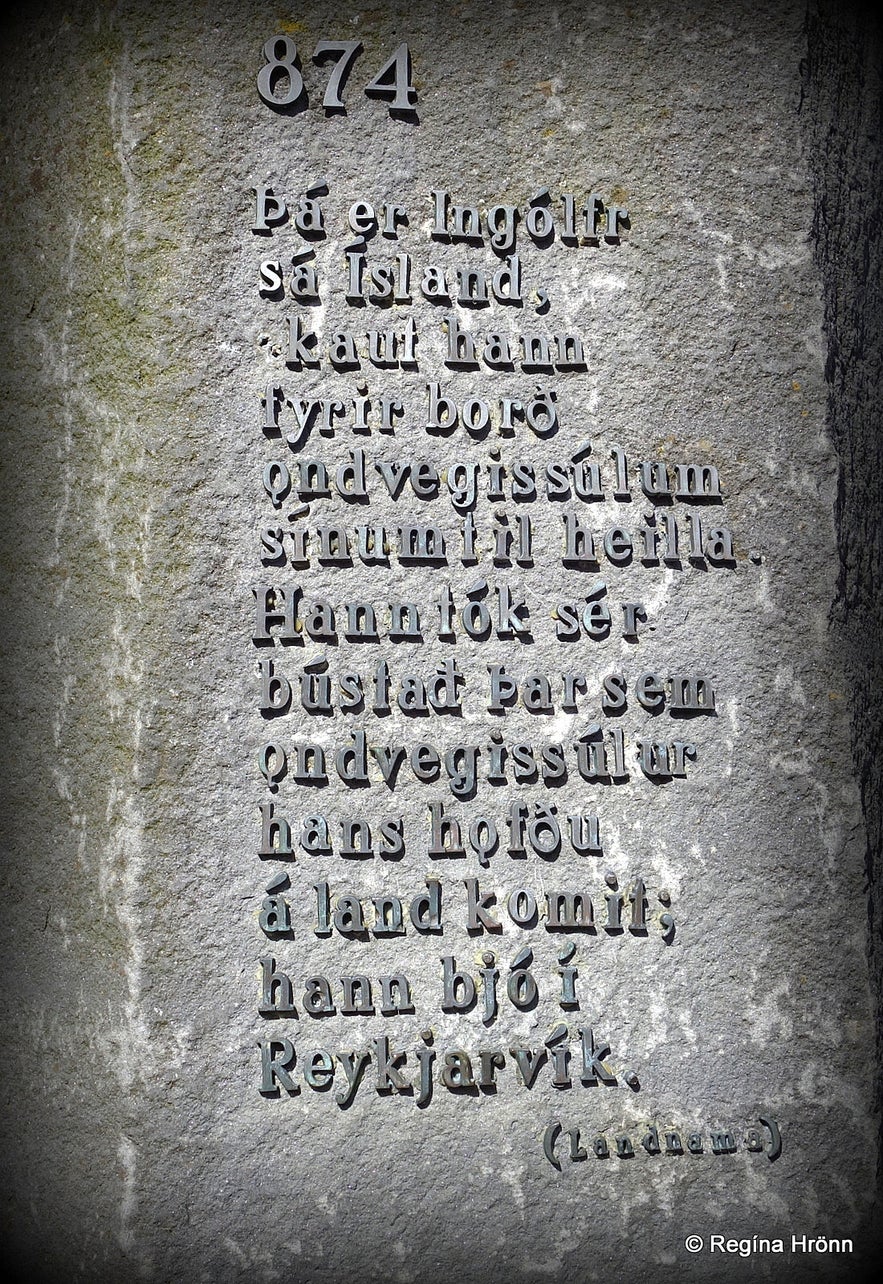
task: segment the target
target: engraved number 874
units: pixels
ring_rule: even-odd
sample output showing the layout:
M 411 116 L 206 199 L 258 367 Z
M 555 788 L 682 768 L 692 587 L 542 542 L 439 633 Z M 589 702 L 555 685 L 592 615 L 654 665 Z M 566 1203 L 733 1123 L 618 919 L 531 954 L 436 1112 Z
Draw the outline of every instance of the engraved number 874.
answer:
M 267 41 L 262 50 L 266 63 L 257 76 L 257 88 L 261 99 L 271 107 L 291 106 L 307 96 L 295 42 L 286 34 L 279 34 Z M 418 95 L 411 83 L 411 63 L 408 45 L 404 43 L 399 46 L 373 79 L 365 86 L 364 91 L 368 96 L 389 98 L 389 112 L 411 112 Z M 322 104 L 326 111 L 340 110 L 344 108 L 341 91 L 356 58 L 362 50 L 362 43 L 357 40 L 339 41 L 321 40 L 317 43 L 312 59 L 317 65 L 337 55 L 328 83 Z

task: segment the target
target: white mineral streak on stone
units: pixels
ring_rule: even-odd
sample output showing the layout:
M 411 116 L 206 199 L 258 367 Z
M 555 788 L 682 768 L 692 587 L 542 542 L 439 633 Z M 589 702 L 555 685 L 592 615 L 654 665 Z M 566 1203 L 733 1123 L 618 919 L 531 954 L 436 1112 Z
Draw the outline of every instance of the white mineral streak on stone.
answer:
M 830 790 L 824 782 L 814 776 L 811 783 L 816 796 L 814 807 L 819 822 L 818 832 L 828 857 L 828 870 L 831 875 L 836 875 L 839 863 L 846 841 L 846 822 L 842 808 L 831 800 Z
M 316 1207 L 323 1213 L 332 1220 L 336 1220 L 338 1213 L 338 1204 L 343 1192 L 332 1198 L 331 1192 L 325 1192 L 316 1197 Z
M 659 988 L 658 978 L 664 975 L 664 969 L 657 966 L 653 974 L 652 989 L 645 999 L 646 1008 L 641 1011 L 642 1033 L 646 1032 L 648 1040 L 648 1051 L 658 1047 L 664 1049 L 669 1046 L 672 1040 L 672 1013 L 670 1000 L 663 988 Z M 646 1122 L 649 1108 L 646 1104 L 641 1108 L 636 1101 L 634 1108 L 637 1112 L 637 1117 L 640 1122 Z M 645 1023 L 645 1016 L 649 1016 L 649 1022 Z
M 767 566 L 763 564 L 758 571 L 755 592 L 755 600 L 765 614 L 774 614 L 779 610 L 772 596 L 772 577 Z
M 708 241 L 718 242 L 728 247 L 728 251 L 723 251 L 714 254 L 714 261 L 717 273 L 719 290 L 721 297 L 718 305 L 728 311 L 733 311 L 736 305 L 730 297 L 730 275 L 729 270 L 732 260 L 733 235 L 715 226 L 715 216 L 702 211 L 695 201 L 688 198 L 683 203 L 689 217 L 702 236 Z
M 123 1176 L 123 1193 L 120 1211 L 120 1229 L 118 1238 L 121 1246 L 125 1251 L 131 1251 L 134 1246 L 134 1232 L 131 1225 L 136 1205 L 137 1151 L 131 1139 L 122 1135 L 117 1153 Z
M 809 466 L 802 462 L 789 461 L 787 475 L 779 477 L 779 481 L 782 486 L 786 486 L 797 495 L 804 495 L 815 500 L 828 489 L 828 478 L 826 474 L 820 474 L 817 468 Z
M 699 1047 L 699 1040 L 691 1021 L 692 1010 L 688 1005 L 678 1009 L 673 1015 L 680 1033 L 680 1037 L 682 1041 L 689 1044 L 694 1051 Z
M 617 1193 L 616 1208 L 619 1222 L 623 1231 L 630 1230 L 637 1224 L 641 1224 L 646 1218 L 642 1213 L 651 1203 L 652 1197 L 650 1191 L 639 1191 L 634 1189 L 623 1194 L 624 1187 Z M 617 1127 L 615 1131 L 618 1135 L 623 1135 L 622 1130 Z
M 680 864 L 673 866 L 669 860 L 666 842 L 658 838 L 654 846 L 653 855 L 656 868 L 659 887 L 666 887 L 672 896 L 673 904 L 676 908 L 681 889 L 680 882 Z M 635 822 L 635 828 L 639 828 L 639 822 Z
M 605 860 L 611 861 L 615 858 L 622 857 L 630 848 L 629 838 L 622 842 L 620 827 L 602 814 L 601 841 Z
M 600 399 L 600 392 L 597 383 L 597 379 L 594 373 L 590 373 L 590 387 L 583 397 L 582 406 L 582 410 L 586 418 L 587 426 L 595 419 Z
M 561 1260 L 557 1258 L 550 1259 L 548 1258 L 542 1261 L 538 1261 L 531 1259 L 525 1259 L 523 1266 L 524 1271 L 538 1276 L 546 1276 L 554 1278 L 558 1278 L 558 1271 L 563 1269 L 563 1264 Z
M 687 198 L 683 203 L 688 214 L 702 233 L 709 238 L 731 246 L 734 239 L 731 233 L 725 231 L 715 225 L 715 214 L 706 215 L 693 199 Z
M 134 489 L 120 508 L 120 476 L 138 476 L 144 464 L 144 449 L 135 449 L 126 425 L 112 407 L 97 403 L 91 407 L 91 422 L 102 437 L 98 471 L 92 486 L 97 497 L 93 519 L 96 535 L 107 559 L 109 574 L 116 579 L 118 563 L 121 568 L 123 601 L 116 606 L 113 626 L 102 663 L 107 675 L 106 695 L 109 723 L 117 727 L 112 743 L 123 752 L 108 755 L 109 774 L 105 812 L 105 840 L 99 855 L 98 885 L 105 911 L 117 914 L 129 952 L 124 961 L 127 995 L 124 1007 L 124 1024 L 114 1041 L 115 1071 L 124 1089 L 132 1090 L 138 1078 L 151 1072 L 149 1033 L 143 1007 L 144 942 L 137 908 L 142 881 L 144 813 L 137 793 L 144 714 L 142 706 L 144 667 L 135 647 L 143 623 L 136 608 L 141 601 L 144 569 L 150 546 L 151 513 L 149 506 L 136 515 L 136 539 L 120 528 L 138 494 Z M 122 264 L 127 298 L 134 296 L 130 237 L 137 218 L 137 186 L 128 159 L 137 142 L 129 120 L 129 55 L 124 51 L 119 70 L 112 77 L 108 98 L 110 125 L 124 186 Z M 134 1143 L 123 1133 L 119 1148 L 123 1179 L 118 1240 L 127 1252 L 134 1247 L 133 1218 L 137 1202 L 137 1167 Z
M 759 246 L 746 241 L 741 243 L 739 247 L 740 253 L 752 263 L 757 263 L 760 267 L 774 271 L 786 267 L 793 267 L 811 261 L 812 248 L 803 230 L 795 232 L 791 244 L 774 244 L 768 241 Z
M 774 677 L 774 690 L 778 693 L 784 692 L 790 695 L 792 702 L 806 708 L 807 702 L 802 683 L 796 676 L 793 665 L 780 665 Z
M 740 709 L 738 697 L 733 696 L 724 703 L 723 710 L 735 736 L 739 734 L 739 713 Z
M 783 977 L 776 983 L 766 968 L 750 967 L 752 999 L 749 1008 L 748 1036 L 755 1043 L 766 1045 L 774 1040 L 777 1033 L 785 1040 L 791 1039 L 795 1033 L 791 1010 L 792 977 Z
M 127 289 L 131 295 L 133 288 L 132 268 L 129 253 L 129 234 L 135 223 L 138 205 L 137 183 L 128 158 L 137 148 L 139 139 L 129 115 L 130 71 L 128 50 L 124 49 L 121 58 L 119 73 L 113 74 L 108 95 L 111 131 L 114 141 L 114 146 L 125 188 L 124 223 L 123 230 L 126 252 L 123 257 L 123 265 Z
M 727 256 L 723 254 L 716 254 L 714 259 L 718 277 L 718 283 L 722 297 L 719 305 L 728 311 L 732 311 L 736 308 L 734 303 L 729 297 L 729 284 L 728 261 Z
M 780 772 L 787 776 L 795 776 L 808 775 L 810 771 L 810 764 L 806 749 L 802 749 L 790 756 L 777 752 L 772 753 L 769 758 L 770 769 L 773 776 Z
M 326 333 L 326 328 L 325 324 L 327 309 L 327 305 L 324 297 L 322 297 L 322 286 L 320 286 L 320 301 L 313 306 L 310 310 L 310 317 L 309 328 L 313 330 L 316 334 L 323 337 L 326 344 L 330 337 L 330 332 Z M 320 344 L 320 351 L 323 345 Z M 327 294 L 327 288 L 325 292 Z
M 768 1176 L 761 1164 L 745 1164 L 741 1177 L 740 1204 L 744 1201 L 746 1209 L 755 1210 L 762 1216 L 764 1229 L 760 1234 L 772 1239 L 782 1232 L 770 1228 L 786 1225 L 789 1217 L 789 1203 L 771 1187 Z M 813 1200 L 814 1208 L 817 1201 Z
M 235 1240 L 228 1236 L 223 1237 L 223 1243 L 229 1254 L 239 1262 L 241 1266 L 246 1267 L 250 1266 L 251 1262 L 242 1248 Z
M 589 302 L 594 309 L 599 306 L 607 308 L 609 305 L 606 295 L 628 289 L 628 283 L 625 277 L 612 271 L 603 271 L 592 275 L 588 283 L 589 287 L 588 292 Z
M 695 843 L 690 847 L 688 866 L 694 875 L 703 870 L 707 864 L 705 852 L 699 844 Z M 715 853 L 716 849 L 713 845 L 710 849 L 712 855 Z
M 803 342 L 808 352 L 815 362 L 824 363 L 827 351 L 825 338 L 821 323 L 808 327 L 804 332 L 805 336 Z M 826 429 L 821 424 L 817 440 L 827 449 L 830 445 Z
M 640 598 L 646 608 L 648 617 L 648 623 L 652 625 L 657 620 L 668 597 L 675 580 L 675 573 L 672 569 L 666 568 L 661 581 L 641 585 Z M 634 654 L 633 645 L 630 651 L 629 644 L 625 643 L 623 649 L 629 654 Z
M 571 737 L 579 734 L 578 728 L 581 715 L 559 711 L 549 726 L 548 740 L 552 742 L 566 742 Z M 585 721 L 592 721 L 589 717 Z
M 734 697 L 725 702 L 722 711 L 729 722 L 733 732 L 732 736 L 724 734 L 724 741 L 727 751 L 727 758 L 723 768 L 725 774 L 728 778 L 732 776 L 735 766 L 739 732 L 739 700 Z
M 850 1174 L 835 1172 L 832 1176 L 831 1180 L 838 1190 L 845 1205 L 850 1209 L 852 1216 L 858 1218 L 860 1214 L 861 1205 L 856 1197 L 856 1188 L 854 1183 L 850 1181 Z M 864 1114 L 863 1106 L 860 1101 L 857 1105 L 857 1110 L 860 1120 Z M 861 1127 L 861 1123 L 857 1123 L 856 1127 Z
M 49 560 L 50 568 L 61 563 L 66 530 L 70 514 L 73 434 L 73 406 L 76 396 L 72 375 L 72 361 L 70 351 L 70 331 L 71 309 L 69 305 L 64 312 L 59 336 L 47 334 L 38 323 L 37 328 L 42 351 L 42 366 L 55 386 L 61 390 L 61 431 L 58 435 L 57 451 L 60 464 L 61 484 L 54 525 L 54 548 Z M 71 673 L 63 676 L 62 699 L 53 712 L 53 735 L 55 747 L 58 752 L 75 680 Z M 82 227 L 77 221 L 71 228 L 63 278 L 69 290 L 74 279 L 76 250 Z M 71 802 L 70 780 L 56 751 L 52 771 L 60 797 Z M 67 636 L 57 634 L 53 640 L 53 653 L 57 666 L 63 670 L 68 664 Z M 62 618 L 71 578 L 68 573 L 64 578 L 57 597 L 58 615 Z M 84 818 L 75 816 L 71 808 L 73 824 L 82 831 Z
M 560 97 L 564 90 L 564 84 L 560 77 L 553 77 L 549 80 L 541 82 L 537 86 L 546 97 L 546 112 L 553 119 L 560 119 L 565 114 L 565 104 Z

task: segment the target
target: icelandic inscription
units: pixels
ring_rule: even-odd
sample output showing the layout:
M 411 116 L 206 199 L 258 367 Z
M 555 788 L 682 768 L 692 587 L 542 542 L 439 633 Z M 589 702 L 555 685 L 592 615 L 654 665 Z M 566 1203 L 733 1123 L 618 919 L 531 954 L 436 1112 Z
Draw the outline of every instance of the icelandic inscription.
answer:
M 464 1101 L 514 1091 L 619 1089 L 639 1095 L 646 1074 L 615 1030 L 593 1013 L 592 970 L 653 956 L 659 977 L 678 934 L 678 903 L 650 848 L 623 854 L 615 800 L 623 788 L 647 800 L 688 788 L 710 752 L 725 685 L 701 655 L 641 662 L 642 646 L 656 633 L 659 584 L 726 575 L 749 556 L 726 516 L 726 479 L 710 459 L 677 452 L 635 459 L 585 415 L 579 399 L 607 333 L 582 332 L 559 305 L 560 257 L 628 254 L 632 219 L 623 190 L 552 193 L 546 186 L 519 199 L 473 201 L 443 186 L 428 187 L 420 205 L 367 193 L 338 200 L 323 177 L 302 186 L 255 182 L 248 218 L 255 245 L 254 283 L 262 311 L 254 421 L 263 456 L 257 476 L 252 621 L 254 712 L 261 724 L 254 853 L 267 872 L 257 922 L 258 1091 L 271 1101 L 307 1094 L 348 1109 L 358 1096 L 403 1097 L 424 1108 L 440 1090 Z M 649 1122 L 642 1138 L 593 1136 L 551 1121 L 541 1141 L 548 1162 L 663 1154 L 780 1153 L 776 1120 L 753 1123 L 687 1131 L 675 1121 Z M 295 44 L 283 34 L 267 42 L 257 90 L 269 108 L 301 110 L 310 100 Z M 365 89 L 405 117 L 416 104 L 408 45 L 401 45 Z M 345 110 L 342 90 L 362 51 L 359 41 L 320 41 L 312 61 L 333 64 L 322 104 L 327 115 Z M 330 1016 L 352 1024 L 353 1038 L 339 1045 L 311 1034 Z M 537 1011 L 546 1019 L 543 1037 L 517 1035 L 520 1015 Z M 358 1035 L 364 1017 L 390 1021 L 390 1034 Z M 441 1020 L 448 1033 L 462 1019 L 472 1038 L 437 1037 Z M 365 946 L 385 954 L 367 967 Z M 553 285 L 544 268 L 558 254 Z

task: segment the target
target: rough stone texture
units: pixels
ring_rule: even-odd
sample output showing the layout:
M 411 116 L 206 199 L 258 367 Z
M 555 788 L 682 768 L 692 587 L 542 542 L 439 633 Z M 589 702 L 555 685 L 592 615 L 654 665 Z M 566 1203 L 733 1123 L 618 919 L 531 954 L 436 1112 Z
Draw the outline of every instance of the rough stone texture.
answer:
M 815 130 L 812 152 L 817 179 L 815 241 L 825 289 L 829 426 L 841 465 L 836 510 L 842 567 L 832 614 L 848 652 L 850 677 L 855 688 L 853 735 L 868 837 L 867 853 L 869 941 L 877 994 L 881 994 L 883 915 L 880 862 L 883 849 L 883 786 L 881 779 L 881 691 L 883 687 L 883 595 L 880 584 L 883 494 L 883 444 L 879 424 L 878 398 L 883 370 L 883 283 L 879 269 L 883 223 L 883 96 L 880 18 L 860 7 L 845 13 L 824 9 L 809 16 L 807 72 L 808 102 Z
M 880 470 L 873 397 L 879 388 L 879 47 L 867 22 L 826 7 L 689 4 L 324 7 L 282 14 L 270 5 L 53 5 L 7 23 L 2 75 L 4 326 L 4 963 L 5 1234 L 22 1278 L 47 1281 L 630 1280 L 664 1268 L 688 1280 L 858 1278 L 871 1255 L 877 1153 L 875 998 L 880 954 L 868 946 L 879 917 Z M 259 484 L 263 467 L 288 448 L 262 433 L 260 395 L 272 379 L 291 396 L 399 393 L 409 410 L 393 436 L 313 435 L 310 452 L 337 465 L 359 444 L 371 458 L 487 461 L 496 440 L 505 463 L 565 459 L 587 440 L 605 472 L 605 502 L 579 507 L 591 528 L 640 527 L 637 460 L 715 464 L 726 502 L 692 510 L 735 531 L 735 567 L 561 567 L 559 503 L 526 504 L 538 530 L 534 567 L 353 568 L 261 568 L 258 530 L 276 520 Z M 313 245 L 324 288 L 315 328 L 364 330 L 390 313 L 344 304 L 345 212 L 356 199 L 396 201 L 411 214 L 400 241 L 416 263 L 495 265 L 491 251 L 429 240 L 429 191 L 442 186 L 460 202 L 526 204 L 540 188 L 621 199 L 632 223 L 620 246 L 537 248 L 519 234 L 526 289 L 548 288 L 548 314 L 497 306 L 460 316 L 477 330 L 571 329 L 585 337 L 586 373 L 448 372 L 442 362 L 441 308 L 420 299 L 393 315 L 420 328 L 420 371 L 286 371 L 279 349 L 293 305 L 258 297 L 258 262 L 305 248 L 290 223 L 265 240 L 251 233 L 254 184 L 271 183 L 291 201 L 324 175 L 329 236 Z M 685 781 L 586 786 L 573 771 L 563 787 L 481 785 L 467 803 L 403 770 L 397 790 L 279 787 L 280 812 L 406 817 L 410 842 L 399 862 L 304 857 L 289 863 L 296 936 L 268 943 L 257 922 L 264 886 L 282 862 L 258 860 L 261 745 L 310 737 L 336 748 L 361 724 L 373 743 L 460 743 L 572 741 L 597 720 L 637 736 L 695 739 L 699 758 Z M 372 670 L 382 651 L 372 644 L 255 649 L 252 586 L 301 582 L 311 597 L 432 602 L 448 577 L 459 600 L 479 576 L 525 588 L 536 640 L 457 643 L 467 681 L 463 718 L 279 718 L 269 730 L 257 711 L 257 659 L 270 655 L 291 678 L 324 648 L 331 672 Z M 378 1095 L 367 1077 L 347 1111 L 326 1091 L 260 1096 L 257 1039 L 286 1034 L 304 1052 L 364 1048 L 382 1034 L 410 1053 L 430 1025 L 437 1049 L 542 1044 L 557 1023 L 590 1024 L 610 1043 L 618 1086 L 554 1089 L 547 1068 L 527 1091 L 509 1059 L 496 1094 Z M 555 1003 L 560 935 L 511 924 L 493 938 L 465 932 L 463 878 L 475 876 L 503 902 L 513 888 L 585 887 L 599 905 L 608 869 L 626 890 L 641 873 L 657 920 L 659 887 L 671 889 L 676 937 L 573 933 L 582 1007 L 565 1013 Z M 605 856 L 430 862 L 423 838 L 429 797 L 458 813 L 503 815 L 512 797 L 598 812 Z M 776 1164 L 750 1153 L 546 1163 L 542 1132 L 553 1118 L 591 1138 L 661 1128 L 743 1131 L 762 1114 L 780 1121 L 785 1149 Z M 298 984 L 309 975 L 409 973 L 414 1015 L 261 1019 L 259 957 L 270 953 Z M 417 893 L 431 872 L 444 881 L 445 935 L 352 941 L 312 934 L 310 884 L 326 876 L 336 891 Z M 461 401 L 557 387 L 560 430 L 553 438 L 429 437 L 421 428 L 427 378 Z M 542 999 L 524 1014 L 505 1003 L 495 1024 L 439 1010 L 442 953 L 473 970 L 490 947 L 503 971 L 530 944 Z M 618 721 L 600 716 L 600 679 L 612 671 L 707 672 L 719 695 L 716 718 L 650 718 L 634 702 Z M 590 688 L 577 714 L 487 716 L 482 687 L 494 662 L 516 673 L 585 671 Z M 551 603 L 584 597 L 602 577 L 613 600 L 642 599 L 651 618 L 640 642 L 555 643 Z M 270 112 L 254 91 L 262 44 L 283 28 L 300 46 L 311 106 L 296 115 Z M 686 1254 L 686 1235 L 853 1237 L 854 1256 Z M 346 89 L 348 115 L 323 117 L 310 53 L 319 39 L 354 37 L 366 46 Z M 360 88 L 404 38 L 413 52 L 420 123 L 393 119 Z M 455 521 L 449 500 L 384 502 L 378 476 L 365 510 L 320 500 L 306 521 Z M 428 675 L 452 650 L 428 634 L 425 644 L 389 647 L 390 668 Z M 633 502 L 613 501 L 609 449 L 619 445 L 633 462 Z M 400 245 L 374 238 L 369 254 L 390 258 Z M 486 531 L 495 505 L 481 497 L 475 518 Z

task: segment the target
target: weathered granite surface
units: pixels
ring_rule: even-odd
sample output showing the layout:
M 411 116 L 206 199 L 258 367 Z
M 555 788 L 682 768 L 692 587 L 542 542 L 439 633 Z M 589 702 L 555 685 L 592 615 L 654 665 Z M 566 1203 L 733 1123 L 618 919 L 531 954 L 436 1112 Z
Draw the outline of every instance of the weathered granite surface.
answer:
M 691 3 L 311 6 L 51 3 L 7 22 L 2 52 L 3 262 L 3 954 L 4 1238 L 22 1279 L 52 1281 L 631 1280 L 664 1269 L 686 1280 L 858 1279 L 873 1256 L 878 1137 L 880 850 L 880 43 L 870 18 L 832 6 Z M 537 245 L 518 228 L 525 304 L 452 309 L 420 296 L 423 267 L 501 266 L 490 247 L 431 239 L 433 189 L 462 204 L 527 206 L 546 187 L 557 215 L 561 192 L 629 208 L 629 223 L 615 242 Z M 499 509 L 532 517 L 533 565 L 462 564 L 458 514 L 444 484 L 457 463 L 547 466 L 587 444 L 602 471 L 603 501 L 476 502 L 474 520 L 484 541 Z M 406 408 L 393 433 L 313 432 L 304 452 L 337 468 L 360 446 L 367 455 L 371 503 L 269 501 L 260 481 L 267 464 L 302 453 L 262 428 L 266 385 L 279 385 L 282 432 L 296 428 L 288 398 L 398 396 Z M 356 715 L 260 717 L 258 661 L 270 659 L 294 684 L 307 662 L 326 659 L 329 673 L 430 674 L 453 655 L 465 678 L 461 716 Z M 480 745 L 480 783 L 465 801 L 403 767 L 391 792 L 372 758 L 368 788 L 299 788 L 290 773 L 271 795 L 256 766 L 263 746 L 311 740 L 335 752 L 361 727 L 372 745 Z M 655 504 L 682 523 L 680 564 L 563 566 L 562 510 L 598 531 L 644 527 L 639 461 L 718 468 L 723 502 Z M 423 642 L 254 646 L 254 587 L 292 584 L 332 601 L 413 601 L 426 610 Z M 461 817 L 505 817 L 514 800 L 598 816 L 603 855 L 579 855 L 430 859 L 430 801 Z M 449 565 L 261 565 L 260 529 L 300 523 L 436 522 L 448 535 Z M 343 1061 L 328 1091 L 303 1082 L 310 1051 L 366 1051 L 387 1036 L 412 1080 L 424 1029 L 437 1052 L 502 1048 L 498 1091 L 376 1092 L 376 1052 L 347 1109 Z M 586 370 L 447 369 L 441 321 L 453 314 L 471 330 L 571 332 L 583 337 Z M 444 933 L 354 937 L 314 932 L 315 882 L 359 896 L 416 896 L 433 876 L 442 882 Z M 411 305 L 346 304 L 347 211 L 358 200 L 404 206 L 409 223 L 367 243 L 371 262 L 412 255 Z M 320 334 L 417 323 L 418 368 L 286 368 L 286 316 Z M 557 391 L 555 434 L 427 434 L 427 382 L 459 401 Z M 524 595 L 533 637 L 440 640 L 434 603 L 448 583 L 459 605 L 480 578 Z M 599 920 L 595 933 L 516 926 L 503 907 L 516 888 L 587 890 Z M 271 111 L 255 90 L 263 45 L 279 31 L 298 43 L 310 104 L 299 112 Z M 506 742 L 565 745 L 567 782 L 487 782 L 493 730 Z M 707 675 L 717 696 L 714 716 L 651 715 L 634 697 L 643 673 Z M 292 820 L 323 812 L 333 824 L 333 853 L 261 859 L 261 802 Z M 404 971 L 412 983 L 414 1013 L 341 1015 L 339 976 Z M 307 242 L 290 221 L 256 236 L 254 187 L 269 185 L 291 205 L 322 178 L 327 236 Z M 499 1014 L 442 1012 L 442 955 L 476 976 L 489 949 L 501 974 Z M 312 249 L 322 288 L 317 307 L 259 295 L 259 263 Z M 575 770 L 574 741 L 596 723 L 627 737 L 629 780 L 589 784 Z M 408 843 L 399 860 L 341 858 L 338 819 L 401 817 Z M 488 665 L 552 678 L 554 712 L 487 712 Z M 403 40 L 411 49 L 417 116 L 395 117 L 361 88 Z M 555 602 L 585 601 L 603 579 L 615 622 L 606 640 L 556 641 Z M 359 39 L 364 47 L 344 90 L 346 114 L 321 111 L 328 71 L 310 58 L 319 39 Z M 529 1089 L 520 1082 L 510 1047 L 540 1049 L 563 1022 L 573 1044 L 572 1087 L 554 1086 L 549 1056 Z M 438 499 L 390 498 L 375 461 L 428 461 L 445 472 Z M 648 780 L 633 758 L 640 737 L 696 744 L 684 779 Z M 289 1038 L 297 1049 L 296 1094 L 261 1095 L 259 1040 Z M 605 930 L 608 873 L 624 894 L 646 883 L 647 933 Z M 733 560 L 689 557 L 685 512 L 733 531 Z M 258 923 L 267 884 L 287 870 L 294 934 L 269 939 Z M 291 976 L 298 1015 L 259 1016 L 262 956 Z M 580 1085 L 577 1029 L 591 1027 L 617 1084 Z M 540 1000 L 522 1012 L 504 997 L 511 962 L 529 946 Z M 495 893 L 499 934 L 467 931 L 467 878 Z M 639 1144 L 649 1129 L 703 1134 L 702 1154 L 650 1155 Z M 587 1158 L 550 1165 L 542 1141 L 552 1122 L 579 1129 Z M 305 977 L 330 977 L 338 1011 L 318 1019 L 302 1003 Z M 783 1152 L 774 1162 L 744 1145 L 761 1118 L 777 1121 Z M 574 944 L 579 1008 L 559 1006 L 561 951 Z M 625 675 L 630 703 L 619 717 L 601 709 L 602 678 Z M 711 1238 L 783 1240 L 783 1251 L 711 1251 Z M 649 618 L 634 642 L 619 627 L 621 601 L 642 601 Z M 791 1251 L 791 1236 L 854 1241 L 853 1253 Z M 614 499 L 613 446 L 630 459 L 630 500 Z M 561 673 L 587 675 L 576 712 L 561 708 Z M 731 1130 L 736 1153 L 711 1154 L 711 1133 Z

